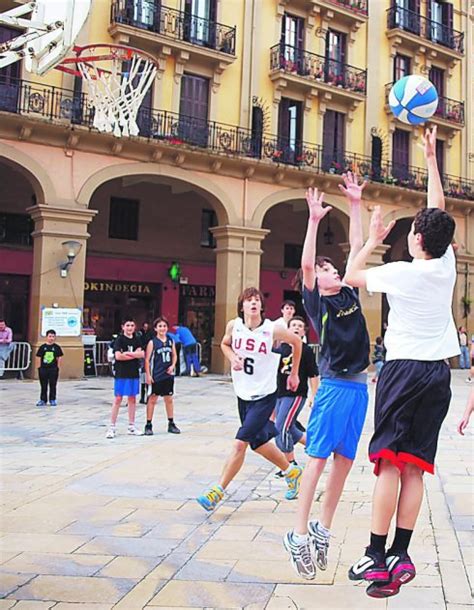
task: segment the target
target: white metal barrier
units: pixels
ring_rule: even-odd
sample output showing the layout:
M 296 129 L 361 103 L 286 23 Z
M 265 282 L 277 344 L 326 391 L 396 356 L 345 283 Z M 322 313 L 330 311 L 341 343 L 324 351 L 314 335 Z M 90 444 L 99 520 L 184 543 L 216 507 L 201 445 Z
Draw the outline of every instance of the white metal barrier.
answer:
M 30 367 L 32 351 L 30 344 L 26 342 L 14 342 L 9 347 L 12 349 L 5 360 L 2 356 L 2 349 L 0 349 L 0 372 L 2 375 L 4 371 L 11 371 L 20 373 L 20 375 Z M 5 355 L 8 355 L 4 352 Z
M 312 350 L 315 356 L 316 361 L 317 365 L 319 361 L 319 353 L 320 345 L 318 344 L 308 344 L 308 345 Z
M 104 367 L 111 367 L 107 357 L 107 353 L 110 341 L 96 341 L 95 346 L 95 363 L 97 368 Z

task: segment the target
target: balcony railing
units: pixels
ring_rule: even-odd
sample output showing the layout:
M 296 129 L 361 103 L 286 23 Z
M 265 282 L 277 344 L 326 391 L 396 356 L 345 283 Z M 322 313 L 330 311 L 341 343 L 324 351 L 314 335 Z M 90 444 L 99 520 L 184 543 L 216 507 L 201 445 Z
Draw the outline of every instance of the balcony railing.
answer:
M 388 24 L 388 29 L 392 29 L 397 28 L 414 34 L 451 49 L 462 54 L 464 53 L 464 33 L 457 31 L 446 25 L 423 17 L 419 13 L 393 5 L 387 12 Z
M 296 47 L 279 43 L 271 48 L 271 70 L 282 70 L 287 73 L 299 75 L 311 80 L 315 80 L 350 91 L 365 94 L 366 90 L 367 71 L 349 65 L 333 59 L 302 50 Z
M 270 135 L 237 126 L 199 119 L 166 111 L 142 108 L 139 112 L 137 121 L 140 129 L 140 137 L 149 141 L 160 141 L 176 148 L 187 147 L 202 149 L 209 153 L 256 160 L 263 162 L 283 165 L 317 173 L 341 174 L 347 171 L 354 171 L 372 181 L 426 192 L 427 180 L 427 171 L 421 168 L 381 161 L 343 150 L 326 149 L 322 146 L 280 136 Z M 92 130 L 94 113 L 89 105 L 85 94 L 77 94 L 69 90 L 23 81 L 3 78 L 0 82 L 0 111 L 39 118 L 52 122 L 64 122 L 85 126 Z M 446 195 L 460 199 L 474 200 L 474 182 L 453 176 L 443 175 L 443 182 Z
M 153 0 L 143 0 L 139 2 L 132 0 L 113 0 L 111 10 L 111 19 L 114 23 L 127 25 L 159 34 L 166 37 L 219 51 L 231 55 L 235 55 L 235 48 L 236 28 L 227 26 L 220 23 L 181 11 L 163 6 Z
M 328 0 L 330 3 L 335 4 L 347 9 L 364 15 L 368 15 L 368 0 Z
M 437 109 L 433 117 L 438 117 L 455 123 L 459 125 L 464 125 L 464 102 L 458 101 L 445 97 L 439 97 L 439 101 Z M 389 83 L 385 85 L 385 92 L 387 103 L 390 91 L 394 83 Z

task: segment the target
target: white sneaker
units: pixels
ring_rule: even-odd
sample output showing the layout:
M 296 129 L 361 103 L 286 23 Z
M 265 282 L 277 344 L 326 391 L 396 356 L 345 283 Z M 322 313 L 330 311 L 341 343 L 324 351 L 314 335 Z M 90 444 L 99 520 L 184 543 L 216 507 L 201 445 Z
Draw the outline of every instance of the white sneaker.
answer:
M 128 427 L 127 434 L 132 435 L 140 436 L 144 434 L 136 428 L 134 424 L 130 424 Z
M 107 430 L 106 437 L 107 439 L 111 439 L 115 438 L 115 428 L 111 427 Z

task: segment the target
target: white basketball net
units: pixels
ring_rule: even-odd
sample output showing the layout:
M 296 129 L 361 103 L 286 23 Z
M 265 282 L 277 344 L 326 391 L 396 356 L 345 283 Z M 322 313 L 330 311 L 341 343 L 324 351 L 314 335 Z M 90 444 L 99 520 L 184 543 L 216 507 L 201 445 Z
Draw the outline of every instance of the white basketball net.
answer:
M 133 53 L 126 57 L 120 53 L 116 53 L 110 60 L 111 65 L 104 69 L 99 67 L 96 62 L 78 57 L 77 67 L 82 77 L 87 83 L 90 102 L 95 111 L 93 122 L 94 127 L 101 132 L 113 133 L 115 137 L 128 136 L 137 136 L 139 132 L 139 127 L 136 120 L 138 111 L 145 96 L 156 76 L 157 66 L 147 57 Z M 127 72 L 124 72 L 123 62 L 128 61 Z

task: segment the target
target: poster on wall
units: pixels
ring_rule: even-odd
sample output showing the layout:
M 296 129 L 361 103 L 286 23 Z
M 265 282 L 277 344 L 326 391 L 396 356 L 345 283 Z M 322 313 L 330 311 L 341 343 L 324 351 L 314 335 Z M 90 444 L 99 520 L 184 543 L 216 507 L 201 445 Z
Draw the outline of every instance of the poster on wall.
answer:
M 42 309 L 41 316 L 41 335 L 45 336 L 48 329 L 53 329 L 58 337 L 75 336 L 79 336 L 81 333 L 81 323 L 82 311 L 78 308 L 45 308 Z

